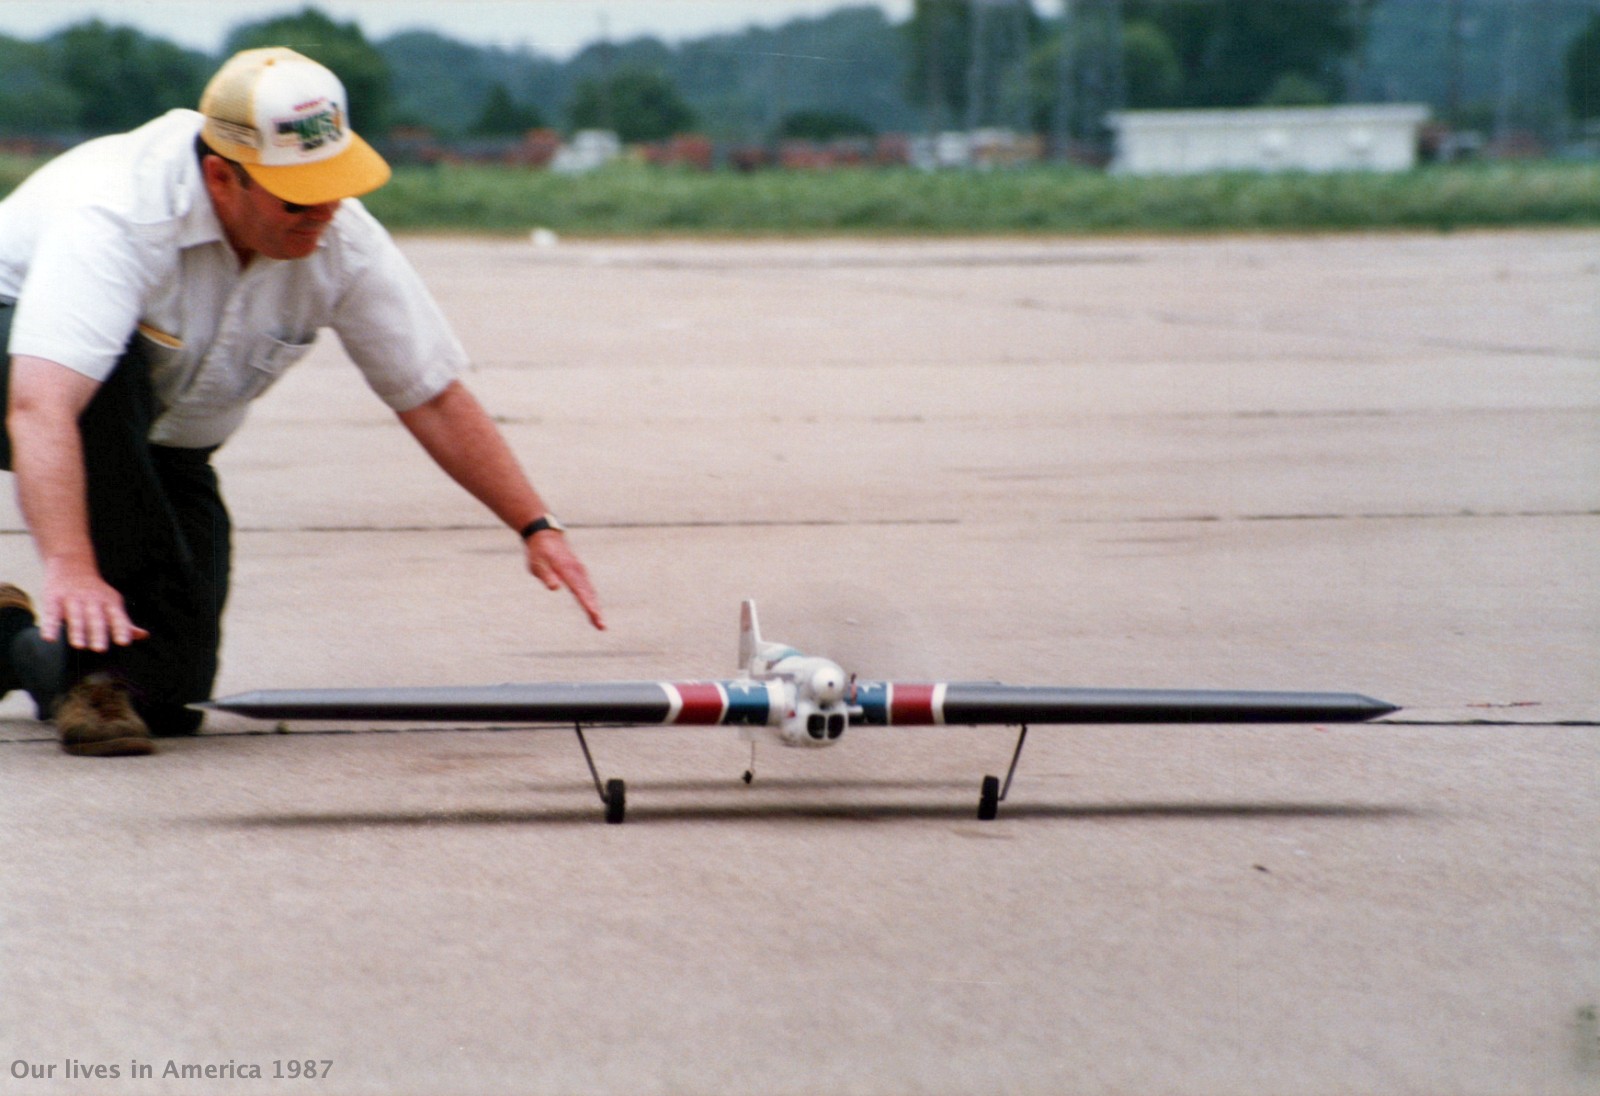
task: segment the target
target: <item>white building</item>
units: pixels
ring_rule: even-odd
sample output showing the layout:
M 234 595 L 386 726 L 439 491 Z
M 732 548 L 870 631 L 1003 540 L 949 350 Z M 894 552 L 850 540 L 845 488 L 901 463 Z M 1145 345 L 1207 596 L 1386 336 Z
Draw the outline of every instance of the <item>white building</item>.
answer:
M 970 131 L 946 131 L 933 136 L 917 136 L 910 139 L 909 159 L 912 165 L 925 170 L 978 167 L 983 168 L 1010 167 L 1037 161 L 1042 154 L 1037 138 L 1004 128 L 982 128 Z
M 1111 167 L 1114 172 L 1134 175 L 1187 174 L 1217 171 L 1405 171 L 1416 165 L 1420 132 L 1430 113 L 1425 105 L 1399 104 L 1298 108 L 1274 108 L 1119 112 L 1108 117 L 1116 136 L 1116 154 Z
M 584 130 L 576 133 L 570 142 L 563 144 L 549 166 L 552 171 L 562 174 L 582 174 L 602 168 L 620 156 L 622 151 L 622 143 L 616 133 L 604 130 Z

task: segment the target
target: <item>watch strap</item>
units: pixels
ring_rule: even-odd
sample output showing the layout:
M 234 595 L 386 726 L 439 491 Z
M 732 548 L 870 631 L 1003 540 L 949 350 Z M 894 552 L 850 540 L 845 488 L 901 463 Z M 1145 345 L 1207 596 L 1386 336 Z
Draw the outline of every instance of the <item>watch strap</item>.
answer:
M 522 539 L 526 540 L 540 532 L 550 530 L 561 532 L 565 532 L 565 526 L 551 514 L 548 513 L 530 522 L 519 531 Z

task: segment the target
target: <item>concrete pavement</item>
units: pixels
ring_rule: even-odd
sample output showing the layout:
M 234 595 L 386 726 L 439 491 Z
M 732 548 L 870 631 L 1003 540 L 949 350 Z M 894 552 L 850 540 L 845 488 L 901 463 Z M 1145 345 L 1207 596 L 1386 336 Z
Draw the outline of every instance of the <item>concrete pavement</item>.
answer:
M 274 726 L 226 717 L 149 759 L 67 759 L 15 695 L 0 705 L 0 1093 L 1600 1092 L 1600 415 L 1600 235 L 1591 232 L 1201 240 L 562 244 L 419 238 L 404 242 L 479 363 L 469 382 L 497 414 L 591 566 L 613 629 L 594 634 L 573 605 L 519 575 L 516 543 L 428 465 L 343 359 L 332 336 L 268 396 L 218 459 L 240 533 L 220 693 L 269 687 L 723 676 L 733 668 L 739 598 L 757 597 L 768 636 L 834 655 L 864 675 L 1117 686 L 1355 689 L 1407 706 L 1389 722 L 1357 727 L 1039 730 L 997 823 L 974 820 L 979 777 L 1008 761 L 1010 735 L 969 729 L 856 731 L 831 752 L 763 751 L 756 785 L 740 784 L 746 747 L 721 729 L 596 731 L 597 762 L 630 782 L 629 825 L 606 827 L 570 731 Z M 9 498 L 0 503 L 3 577 L 36 587 L 38 568 Z

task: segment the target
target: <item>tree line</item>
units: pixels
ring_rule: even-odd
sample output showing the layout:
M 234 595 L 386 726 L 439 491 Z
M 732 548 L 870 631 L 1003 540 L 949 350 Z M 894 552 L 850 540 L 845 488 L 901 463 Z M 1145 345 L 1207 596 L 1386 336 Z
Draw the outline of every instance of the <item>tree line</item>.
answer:
M 596 42 L 566 61 L 519 49 L 473 46 L 433 32 L 411 31 L 372 42 L 355 22 L 340 22 L 314 7 L 237 26 L 216 57 L 123 26 L 90 19 L 33 42 L 0 35 L 0 135 L 79 136 L 131 128 L 173 106 L 193 106 L 221 57 L 251 46 L 291 42 L 341 74 L 359 128 L 378 138 L 397 126 L 420 127 L 448 140 L 509 135 L 540 127 L 614 129 L 627 141 L 651 140 L 692 129 L 734 141 L 1002 125 L 1066 141 L 1094 139 L 1108 110 L 1128 108 L 1230 107 L 1408 99 L 1430 101 L 1445 119 L 1466 124 L 1519 124 L 1547 131 L 1600 116 L 1600 2 L 1590 0 L 1073 0 L 1070 18 L 1046 18 L 1030 0 L 916 0 L 910 18 L 896 24 L 875 6 L 846 6 L 826 15 L 669 45 L 652 37 Z

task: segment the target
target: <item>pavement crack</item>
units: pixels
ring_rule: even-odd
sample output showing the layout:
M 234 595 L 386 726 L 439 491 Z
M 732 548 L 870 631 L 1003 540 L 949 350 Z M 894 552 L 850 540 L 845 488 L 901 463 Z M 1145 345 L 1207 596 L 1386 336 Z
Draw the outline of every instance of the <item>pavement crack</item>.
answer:
M 1429 511 L 1343 511 L 1222 514 L 1124 515 L 1065 515 L 1058 520 L 1061 525 L 1153 525 L 1434 520 L 1562 519 L 1600 517 L 1598 509 L 1485 510 L 1465 509 Z M 969 524 L 969 518 L 937 516 L 915 516 L 899 518 L 813 518 L 779 519 L 744 518 L 569 522 L 568 527 L 577 530 L 646 531 L 655 530 L 701 530 L 920 527 L 953 527 Z M 368 535 L 432 533 L 495 532 L 501 527 L 488 523 L 396 524 L 354 523 L 293 525 L 248 524 L 237 527 L 236 532 L 246 534 Z M 0 530 L 0 536 L 26 536 L 26 530 Z M 986 519 L 979 524 L 994 525 Z

